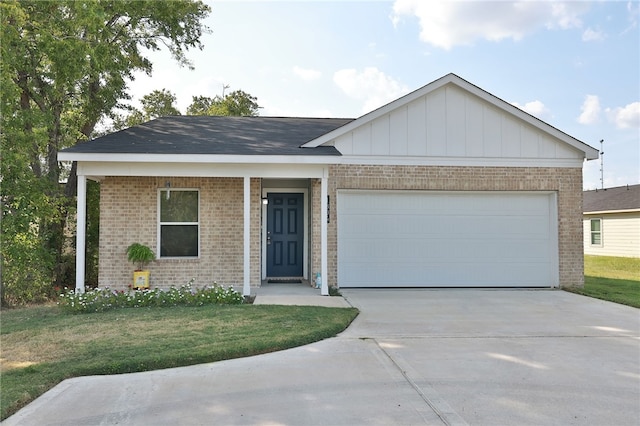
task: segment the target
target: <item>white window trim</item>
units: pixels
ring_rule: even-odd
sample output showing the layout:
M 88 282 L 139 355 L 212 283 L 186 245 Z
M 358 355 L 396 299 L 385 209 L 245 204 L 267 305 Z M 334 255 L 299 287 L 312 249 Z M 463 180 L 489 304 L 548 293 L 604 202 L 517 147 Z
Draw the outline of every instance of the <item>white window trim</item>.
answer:
M 590 218 L 589 221 L 589 238 L 590 246 L 595 247 L 603 247 L 603 222 L 602 218 Z M 591 225 L 593 220 L 598 220 L 600 224 L 600 227 L 599 231 L 594 231 L 591 229 Z M 598 244 L 594 244 L 593 241 L 593 234 L 596 233 L 596 232 L 600 234 L 600 241 Z
M 200 190 L 196 188 L 158 188 L 157 203 L 157 260 L 172 260 L 199 259 L 201 254 L 201 227 L 200 223 L 201 215 L 201 211 L 200 207 L 201 203 Z M 196 225 L 198 228 L 197 248 L 198 256 L 161 256 L 161 225 Z M 198 222 L 161 222 L 161 198 L 166 191 L 174 192 L 185 191 L 197 192 L 198 196 Z

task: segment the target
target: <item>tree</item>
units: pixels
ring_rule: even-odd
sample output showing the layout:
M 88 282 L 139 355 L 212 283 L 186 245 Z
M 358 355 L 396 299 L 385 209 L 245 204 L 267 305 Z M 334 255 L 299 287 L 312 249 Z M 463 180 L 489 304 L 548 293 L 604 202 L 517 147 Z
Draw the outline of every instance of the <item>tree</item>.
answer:
M 203 115 L 226 116 L 259 116 L 259 106 L 257 102 L 257 98 L 241 90 L 236 90 L 223 97 L 217 96 L 212 98 L 201 96 L 192 96 L 192 103 L 187 109 L 187 115 Z
M 208 112 L 214 103 L 215 102 L 214 98 L 203 96 L 192 96 L 192 102 L 189 106 L 186 111 L 186 115 L 195 115 L 197 116 L 210 115 Z
M 0 1 L 1 39 L 0 49 L 1 121 L 0 147 L 2 152 L 0 201 L 2 205 L 2 294 L 17 301 L 33 299 L 36 291 L 53 283 L 62 284 L 63 270 L 61 261 L 64 250 L 63 232 L 67 218 L 73 211 L 76 184 L 75 163 L 68 172 L 57 163 L 57 151 L 90 138 L 96 124 L 128 98 L 127 89 L 135 71 L 152 72 L 152 63 L 144 56 L 146 52 L 166 47 L 181 65 L 191 66 L 185 55 L 190 48 L 203 48 L 199 38 L 209 30 L 201 23 L 211 9 L 199 0 L 158 2 L 154 1 L 88 1 L 63 0 L 51 1 Z M 34 290 L 22 291 L 27 287 Z
M 260 108 L 257 102 L 257 98 L 243 91 L 237 90 L 224 97 L 217 96 L 213 98 L 204 96 L 192 96 L 192 102 L 186 110 L 186 115 L 198 115 L 203 116 L 207 115 L 224 116 L 257 116 Z M 132 107 L 125 107 L 130 112 L 126 115 L 113 114 L 113 123 L 109 131 L 119 130 L 137 125 L 159 117 L 181 115 L 175 104 L 177 100 L 175 94 L 166 89 L 155 90 L 141 98 L 142 110 Z
M 118 115 L 114 115 L 113 122 L 113 129 L 118 130 L 140 124 L 155 118 L 165 116 L 182 115 L 175 105 L 176 101 L 176 96 L 171 92 L 165 89 L 160 90 L 155 90 L 141 98 L 142 111 L 132 107 L 129 114 L 125 117 Z

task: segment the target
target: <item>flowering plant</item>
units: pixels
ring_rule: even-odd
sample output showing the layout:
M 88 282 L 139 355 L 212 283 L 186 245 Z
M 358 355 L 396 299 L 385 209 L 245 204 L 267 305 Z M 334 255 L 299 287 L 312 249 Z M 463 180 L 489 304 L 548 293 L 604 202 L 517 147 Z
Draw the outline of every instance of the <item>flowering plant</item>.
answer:
M 190 282 L 179 287 L 172 286 L 169 290 L 154 289 L 138 290 L 113 290 L 107 287 L 90 290 L 83 293 L 77 293 L 72 290 L 66 291 L 61 294 L 58 304 L 63 311 L 76 314 L 81 313 L 100 312 L 112 309 L 131 307 L 129 308 L 164 306 L 201 306 L 207 304 L 241 304 L 245 301 L 243 295 L 235 290 L 230 286 L 226 288 L 215 283 L 211 286 L 207 286 L 200 288 L 193 287 L 193 279 Z

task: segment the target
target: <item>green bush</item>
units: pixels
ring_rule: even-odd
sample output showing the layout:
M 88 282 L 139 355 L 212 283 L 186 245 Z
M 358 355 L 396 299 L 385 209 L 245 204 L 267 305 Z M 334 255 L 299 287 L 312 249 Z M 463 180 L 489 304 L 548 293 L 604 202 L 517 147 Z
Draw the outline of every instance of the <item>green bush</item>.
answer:
M 178 288 L 172 286 L 169 290 L 154 289 L 138 290 L 113 290 L 109 288 L 98 288 L 81 293 L 77 293 L 73 291 L 65 291 L 60 297 L 58 304 L 64 312 L 76 314 L 82 313 L 101 312 L 113 309 L 124 308 L 185 306 L 199 306 L 213 304 L 225 304 L 232 305 L 244 303 L 244 296 L 230 286 L 226 288 L 217 284 L 200 288 L 194 288 L 191 282 Z

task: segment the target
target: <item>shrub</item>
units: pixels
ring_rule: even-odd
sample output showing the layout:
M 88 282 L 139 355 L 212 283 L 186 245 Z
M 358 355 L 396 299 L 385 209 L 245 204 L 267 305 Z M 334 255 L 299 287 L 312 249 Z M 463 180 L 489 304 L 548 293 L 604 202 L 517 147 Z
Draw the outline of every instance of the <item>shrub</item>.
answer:
M 173 286 L 167 291 L 159 289 L 131 290 L 125 291 L 106 288 L 98 288 L 81 293 L 76 293 L 71 290 L 61 294 L 58 304 L 64 312 L 76 314 L 83 313 L 100 312 L 112 309 L 125 308 L 185 306 L 200 306 L 208 304 L 241 304 L 245 301 L 243 295 L 235 290 L 230 286 L 226 288 L 217 284 L 200 288 L 194 288 L 190 282 L 178 288 Z

